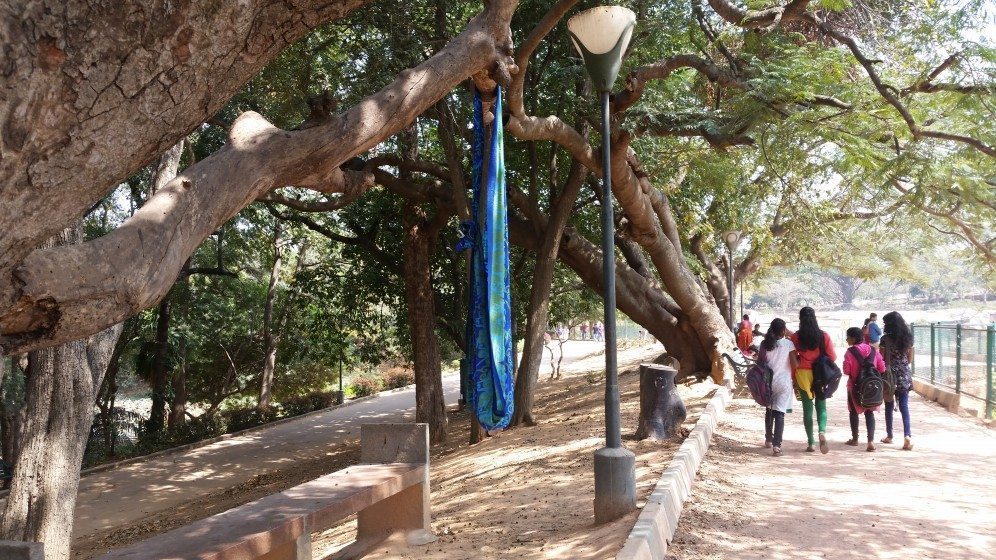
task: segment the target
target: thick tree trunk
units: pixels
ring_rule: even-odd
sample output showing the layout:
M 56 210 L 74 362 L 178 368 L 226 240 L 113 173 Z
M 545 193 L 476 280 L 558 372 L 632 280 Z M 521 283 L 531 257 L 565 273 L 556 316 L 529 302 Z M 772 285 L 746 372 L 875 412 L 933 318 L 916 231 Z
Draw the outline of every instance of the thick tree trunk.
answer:
M 6 353 L 23 352 L 80 338 L 98 331 L 158 302 L 170 288 L 184 261 L 209 234 L 253 200 L 287 184 L 335 193 L 361 193 L 372 184 L 372 173 L 343 171 L 339 166 L 392 136 L 469 76 L 500 61 L 506 67 L 511 40 L 509 22 L 518 2 L 514 0 L 492 1 L 437 53 L 352 107 L 310 128 L 290 132 L 278 129 L 254 112 L 243 113 L 230 127 L 228 142 L 217 152 L 191 166 L 112 233 L 72 248 L 36 250 L 40 241 L 91 206 L 115 184 L 212 115 L 234 91 L 286 45 L 322 22 L 341 16 L 360 3 L 303 1 L 290 3 L 222 3 L 208 11 L 202 3 L 181 4 L 197 13 L 178 12 L 165 38 L 158 27 L 141 40 L 149 25 L 161 26 L 164 18 L 151 21 L 147 10 L 137 8 L 125 13 L 75 0 L 48 15 L 41 3 L 29 13 L 8 10 L 0 14 L 0 44 L 16 46 L 6 57 L 19 65 L 0 88 L 0 121 L 31 124 L 5 133 L 0 149 L 0 223 L 20 223 L 16 235 L 0 236 L 0 347 Z M 99 26 L 69 37 L 63 30 L 92 21 Z M 63 127 L 86 121 L 87 126 L 70 135 Z M 81 114 L 88 106 L 99 112 L 99 118 Z M 177 52 L 189 61 L 183 65 L 173 64 Z M 146 111 L 165 103 L 169 111 Z M 123 81 L 126 100 L 117 99 Z M 122 138 L 129 138 L 130 146 L 122 151 Z M 42 196 L 42 191 L 62 193 L 55 197 Z M 44 179 L 43 184 L 31 184 L 30 177 Z
M 544 337 L 548 322 L 551 287 L 563 232 L 572 212 L 573 206 L 587 173 L 583 166 L 574 162 L 563 190 L 555 202 L 543 236 L 543 241 L 536 254 L 536 263 L 530 297 L 522 357 L 515 382 L 513 425 L 523 424 L 534 425 L 535 420 L 532 414 L 533 399 L 538 378 L 538 371 L 543 357 Z
M 639 440 L 650 438 L 656 440 L 665 440 L 674 436 L 687 416 L 686 408 L 676 389 L 675 382 L 677 371 L 672 368 L 656 364 L 641 364 L 640 369 L 640 410 L 635 438 Z
M 11 488 L 0 524 L 0 539 L 45 542 L 46 560 L 68 560 L 73 516 L 82 458 L 93 418 L 93 407 L 96 393 L 122 327 L 117 325 L 84 340 L 71 342 L 55 347 L 33 352 L 29 357 L 26 415 L 22 448 L 18 456 Z M 81 227 L 65 230 L 58 243 L 65 244 L 81 241 Z
M 230 97 L 288 46 L 324 22 L 334 20 L 369 2 L 362 0 L 302 0 L 287 4 L 252 0 L 237 2 L 171 2 L 151 1 L 94 3 L 82 0 L 64 0 L 56 3 L 12 1 L 0 8 L 0 45 L 4 45 L 0 86 L 0 122 L 4 123 L 0 152 L 0 224 L 24 223 L 0 236 L 0 300 L 6 278 L 28 252 L 69 225 L 118 183 L 216 114 Z
M 273 244 L 274 260 L 268 285 L 264 310 L 263 327 L 265 355 L 263 372 L 257 406 L 262 409 L 270 406 L 272 398 L 271 392 L 276 361 L 277 339 L 273 327 L 273 314 L 282 256 L 282 223 L 278 220 L 274 226 Z
M 440 352 L 435 331 L 435 314 L 431 270 L 431 257 L 438 231 L 437 227 L 427 224 L 419 208 L 413 204 L 406 204 L 403 217 L 404 237 L 404 276 L 408 323 L 410 331 L 414 359 L 416 395 L 416 421 L 428 423 L 431 443 L 438 443 L 445 440 L 448 428 L 448 422 L 442 388 Z
M 167 384 L 169 380 L 169 340 L 168 336 L 171 313 L 171 299 L 168 294 L 159 304 L 154 343 L 155 351 L 150 378 L 151 390 L 151 405 L 150 416 L 146 425 L 146 430 L 151 435 L 157 435 L 162 433 L 165 426 Z

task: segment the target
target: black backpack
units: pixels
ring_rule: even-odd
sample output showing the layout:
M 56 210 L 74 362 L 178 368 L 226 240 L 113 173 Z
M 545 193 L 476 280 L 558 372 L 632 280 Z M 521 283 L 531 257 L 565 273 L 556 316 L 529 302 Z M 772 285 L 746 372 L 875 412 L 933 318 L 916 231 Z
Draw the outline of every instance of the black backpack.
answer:
M 871 409 L 881 405 L 884 399 L 885 383 L 875 367 L 876 350 L 873 346 L 867 358 L 862 356 L 856 347 L 851 347 L 850 351 L 859 365 L 859 375 L 853 387 L 853 397 L 855 402 L 864 409 Z
M 831 398 L 839 386 L 842 375 L 841 371 L 834 361 L 830 359 L 826 352 L 824 340 L 821 338 L 820 347 L 820 356 L 814 360 L 812 365 L 813 379 L 812 389 L 814 393 L 816 400 L 823 400 Z

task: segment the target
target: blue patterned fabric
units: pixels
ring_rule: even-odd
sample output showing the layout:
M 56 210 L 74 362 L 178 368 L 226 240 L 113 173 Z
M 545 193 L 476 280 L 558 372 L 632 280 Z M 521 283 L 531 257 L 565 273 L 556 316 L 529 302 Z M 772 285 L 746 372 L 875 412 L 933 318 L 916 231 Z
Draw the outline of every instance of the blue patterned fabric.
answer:
M 464 229 L 468 233 L 459 246 L 472 248 L 467 341 L 467 358 L 469 362 L 469 381 L 465 398 L 472 408 L 482 426 L 488 431 L 506 428 L 513 413 L 513 359 L 510 293 L 508 231 L 502 122 L 502 93 L 498 88 L 490 145 L 486 159 L 482 104 L 479 93 L 475 91 L 474 106 L 473 189 L 472 221 Z

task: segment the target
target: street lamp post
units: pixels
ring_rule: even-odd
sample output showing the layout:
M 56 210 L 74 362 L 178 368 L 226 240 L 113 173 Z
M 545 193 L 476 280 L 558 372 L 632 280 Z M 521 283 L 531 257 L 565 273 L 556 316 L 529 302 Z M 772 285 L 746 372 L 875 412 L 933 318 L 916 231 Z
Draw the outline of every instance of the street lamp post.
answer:
M 594 452 L 595 481 L 594 511 L 596 523 L 612 521 L 635 509 L 635 455 L 622 446 L 618 378 L 616 355 L 616 315 L 614 243 L 614 218 L 611 176 L 610 123 L 610 92 L 620 70 L 623 55 L 630 41 L 636 18 L 632 10 L 615 6 L 602 6 L 583 11 L 572 17 L 567 24 L 573 44 L 582 57 L 588 72 L 600 95 L 602 119 L 602 164 L 603 168 L 602 209 L 602 237 L 606 374 L 605 408 L 606 446 Z
M 723 239 L 728 248 L 728 287 L 729 313 L 730 327 L 732 331 L 736 332 L 736 318 L 734 309 L 735 295 L 733 253 L 741 239 L 741 232 L 737 231 L 728 231 L 723 233 Z

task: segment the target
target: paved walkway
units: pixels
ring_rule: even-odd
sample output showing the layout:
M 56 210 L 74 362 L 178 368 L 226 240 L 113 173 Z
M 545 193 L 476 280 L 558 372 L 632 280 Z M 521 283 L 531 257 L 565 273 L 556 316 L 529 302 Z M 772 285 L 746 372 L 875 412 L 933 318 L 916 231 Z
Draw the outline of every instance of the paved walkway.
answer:
M 829 455 L 804 453 L 805 439 L 800 410 L 787 415 L 783 458 L 776 458 L 760 445 L 763 441 L 763 410 L 751 401 L 739 399 L 732 404 L 705 459 L 668 554 L 681 560 L 724 559 L 900 559 L 976 559 L 992 557 L 996 542 L 996 432 L 971 419 L 956 416 L 916 395 L 910 402 L 915 449 L 911 452 L 902 451 L 902 424 L 897 415 L 898 445 L 877 444 L 877 452 L 843 445 L 850 434 L 845 400 L 839 396 L 829 401 Z M 877 414 L 876 441 L 884 436 L 884 411 Z M 865 439 L 863 417 L 858 437 Z
M 210 494 L 229 489 L 245 483 L 255 476 L 288 468 L 299 461 L 325 455 L 344 443 L 358 439 L 360 424 L 372 422 L 411 421 L 414 415 L 414 388 L 380 394 L 374 399 L 262 429 L 197 449 L 167 455 L 82 477 L 75 514 L 74 539 L 128 525 Z M 571 341 L 564 345 L 564 368 L 570 364 L 596 366 L 604 344 L 590 341 Z M 459 375 L 450 375 L 443 378 L 445 401 L 452 404 L 458 400 Z M 541 370 L 541 376 L 550 369 L 548 361 Z

